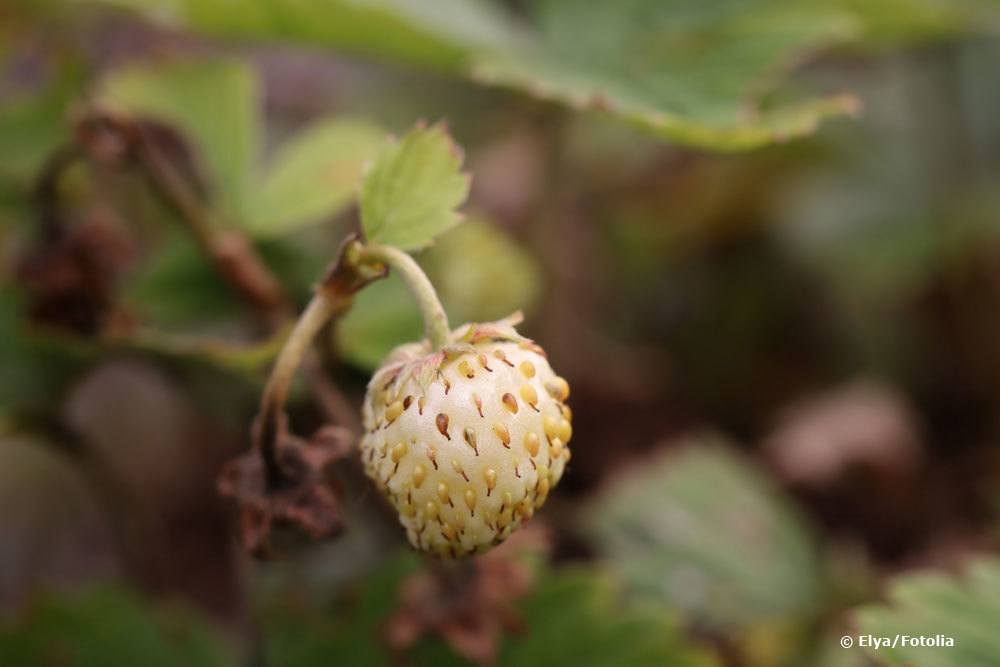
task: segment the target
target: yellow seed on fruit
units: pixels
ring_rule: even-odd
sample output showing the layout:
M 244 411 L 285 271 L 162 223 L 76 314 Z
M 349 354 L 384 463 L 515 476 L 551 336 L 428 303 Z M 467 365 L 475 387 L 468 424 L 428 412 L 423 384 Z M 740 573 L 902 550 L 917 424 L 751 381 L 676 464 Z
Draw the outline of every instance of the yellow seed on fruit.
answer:
M 560 409 L 562 414 L 564 418 L 571 421 L 572 419 L 572 410 L 568 405 L 564 404 L 560 404 Z
M 543 499 L 548 493 L 550 489 L 550 482 L 547 475 L 540 478 L 537 483 L 536 490 L 538 497 Z
M 413 469 L 412 474 L 412 484 L 414 488 L 420 488 L 426 477 L 426 470 L 422 464 L 416 464 Z
M 560 457 L 564 449 L 564 445 L 562 440 L 558 437 L 550 440 L 550 456 L 552 459 L 556 459 Z
M 524 445 L 530 456 L 534 457 L 538 455 L 540 445 L 538 436 L 533 432 L 527 432 L 524 437 Z
M 526 497 L 517 505 L 516 512 L 525 520 L 530 519 L 534 513 L 534 507 L 530 499 Z
M 520 369 L 522 373 L 525 377 L 530 379 L 535 376 L 535 368 L 533 364 L 529 361 L 523 361 L 520 365 Z
M 423 414 L 423 411 L 426 405 L 426 396 L 421 396 L 418 400 L 418 414 L 421 415 Z
M 475 375 L 474 371 L 470 365 L 467 360 L 462 360 L 458 365 L 459 373 L 469 379 L 473 379 Z
M 487 496 L 495 489 L 497 480 L 497 474 L 495 470 L 491 469 L 486 469 L 484 472 L 484 476 L 488 491 Z
M 466 506 L 469 508 L 470 512 L 474 514 L 474 511 L 476 503 L 476 495 L 475 491 L 471 488 L 467 488 L 464 493 L 464 498 Z
M 451 502 L 447 485 L 444 482 L 440 482 L 437 487 L 437 494 L 442 503 L 452 504 Z
M 498 423 L 493 425 L 493 431 L 498 437 L 505 448 L 510 448 L 510 435 L 508 429 L 503 425 Z
M 492 369 L 489 367 L 487 358 L 485 354 L 481 353 L 477 357 L 480 364 L 483 368 L 489 372 L 492 372 Z
M 408 450 L 407 444 L 404 442 L 398 442 L 392 449 L 391 455 L 391 459 L 394 463 L 398 463 L 406 454 Z
M 572 435 L 572 426 L 568 419 L 561 419 L 556 430 L 557 437 L 565 443 L 568 443 Z
M 543 419 L 543 429 L 546 436 L 550 441 L 554 438 L 558 437 L 559 425 L 559 420 L 552 416 L 546 415 Z
M 512 394 L 508 393 L 503 393 L 501 400 L 506 409 L 510 412 L 514 414 L 518 414 L 518 406 L 517 402 L 515 398 Z
M 564 401 L 570 396 L 570 389 L 566 380 L 558 376 L 546 382 L 546 388 L 552 397 L 560 401 Z
M 477 439 L 475 431 L 471 428 L 467 427 L 464 431 L 464 438 L 468 445 L 472 447 L 478 457 L 479 451 L 478 453 Z
M 543 464 L 539 464 L 537 467 L 537 476 L 539 483 L 543 479 L 545 479 L 547 483 L 549 480 L 549 468 Z
M 439 511 L 438 505 L 433 501 L 426 501 L 424 512 L 428 520 L 433 520 L 437 518 Z
M 403 412 L 403 402 L 400 400 L 396 400 L 387 407 L 385 413 L 386 418 L 390 423 L 396 420 Z
M 467 483 L 469 480 L 461 465 L 458 460 L 453 460 L 452 463 L 453 470 L 457 473 L 462 476 Z
M 513 367 L 513 365 L 507 358 L 505 354 L 502 350 L 498 349 L 494 351 L 494 356 L 501 361 L 509 366 Z
M 482 400 L 477 393 L 472 393 L 472 399 L 475 406 L 480 417 L 484 417 L 482 409 Z
M 446 522 L 441 525 L 441 532 L 444 537 L 449 541 L 455 541 L 457 536 L 454 527 Z
M 416 506 L 410 503 L 408 503 L 403 506 L 402 511 L 402 515 L 413 518 L 416 514 Z
M 429 459 L 432 463 L 435 470 L 437 470 L 438 466 L 436 458 L 436 449 L 431 445 L 426 446 L 426 453 Z
M 537 404 L 538 398 L 536 390 L 530 384 L 523 384 L 519 391 L 521 398 L 527 403 L 533 407 Z

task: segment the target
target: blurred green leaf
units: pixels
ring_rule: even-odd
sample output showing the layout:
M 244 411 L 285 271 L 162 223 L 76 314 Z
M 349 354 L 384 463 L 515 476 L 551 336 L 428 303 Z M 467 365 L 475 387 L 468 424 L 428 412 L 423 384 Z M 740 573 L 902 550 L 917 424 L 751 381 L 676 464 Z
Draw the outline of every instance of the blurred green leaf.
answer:
M 19 618 L 5 620 L 0 626 L 0 665 L 59 665 L 63 667 L 99 667 L 121 665 L 211 667 L 237 664 L 234 658 L 202 620 L 181 609 L 153 608 L 128 590 L 111 587 L 101 587 L 45 598 Z
M 775 87 L 777 72 L 799 58 L 851 33 L 852 23 L 846 13 L 816 8 L 814 3 L 780 0 L 731 0 L 711 4 L 694 0 L 666 3 L 649 0 L 627 0 L 615 3 L 581 3 L 568 0 L 547 0 L 536 6 L 540 37 L 534 49 L 481 58 L 474 70 L 474 77 L 484 82 L 508 86 L 576 108 L 606 112 L 666 139 L 716 149 L 746 149 L 813 132 L 821 119 L 850 112 L 856 104 L 852 97 L 842 96 L 764 104 L 761 96 Z
M 178 229 L 164 238 L 158 252 L 142 265 L 124 283 L 123 301 L 131 309 L 142 316 L 143 320 L 165 330 L 181 329 L 194 323 L 219 322 L 239 313 L 239 304 L 230 288 L 222 279 L 193 239 Z
M 877 0 L 831 0 L 832 3 L 853 13 L 864 27 L 860 47 L 911 44 L 929 40 L 953 37 L 966 33 L 996 31 L 1000 26 L 997 3 L 992 0 Z
M 706 653 L 695 649 L 679 634 L 674 623 L 661 611 L 652 609 L 640 610 L 623 607 L 614 580 L 592 570 L 578 569 L 552 572 L 540 578 L 540 585 L 521 605 L 527 630 L 524 636 L 508 639 L 504 644 L 500 661 L 502 665 L 565 666 L 580 667 L 610 665 L 691 667 L 717 664 Z
M 336 343 L 340 354 L 353 363 L 365 368 L 374 369 L 393 348 L 404 343 L 420 340 L 423 335 L 422 323 L 419 311 L 406 287 L 398 277 L 391 274 L 386 279 L 378 281 L 368 286 L 357 295 L 349 311 L 338 323 L 336 329 Z
M 718 442 L 693 441 L 682 450 L 647 463 L 625 475 L 591 503 L 584 527 L 609 564 L 637 594 L 680 608 L 690 619 L 719 627 L 738 627 L 769 622 L 790 616 L 801 620 L 814 610 L 822 593 L 822 569 L 808 531 L 789 503 L 772 488 L 765 474 Z
M 5 286 L 0 292 L 0 366 L 3 370 L 3 380 L 0 384 L 0 405 L 6 410 L 22 409 L 29 411 L 50 409 L 53 401 L 79 373 L 83 372 L 93 361 L 92 356 L 88 350 L 52 339 L 32 331 L 27 319 L 27 304 L 23 303 L 22 295 Z
M 279 600 L 272 602 L 263 612 L 264 631 L 267 638 L 266 652 L 268 656 L 267 664 L 281 665 L 285 667 L 306 667 L 339 664 L 361 667 L 380 667 L 390 662 L 388 652 L 380 640 L 381 625 L 395 606 L 398 598 L 398 588 L 404 577 L 420 568 L 420 560 L 414 553 L 405 553 L 399 557 L 390 559 L 375 572 L 358 583 L 353 595 L 349 594 L 334 604 L 332 609 L 319 609 L 296 600 L 283 602 Z
M 147 14 L 217 33 L 305 41 L 447 69 L 482 83 L 500 85 L 575 108 L 598 110 L 668 140 L 713 149 L 746 149 L 813 132 L 822 119 L 849 113 L 857 102 L 847 95 L 790 100 L 783 82 L 790 67 L 826 46 L 861 34 L 864 24 L 859 15 L 840 3 L 790 0 L 727 0 L 723 2 L 632 0 L 615 3 L 588 3 L 554 0 L 531 4 L 538 28 L 531 36 L 500 10 L 472 0 L 424 3 L 411 0 L 304 3 L 291 0 L 267 0 L 235 10 L 224 0 L 173 0 L 168 11 L 139 0 L 117 0 L 121 4 L 147 10 Z M 765 99 L 777 90 L 783 100 Z
M 239 221 L 245 219 L 252 169 L 257 158 L 261 127 L 259 116 L 258 81 L 252 69 L 247 64 L 226 60 L 186 59 L 159 63 L 130 65 L 116 70 L 103 82 L 99 100 L 111 107 L 149 116 L 177 127 L 188 140 L 205 170 L 221 209 Z
M 357 193 L 364 164 L 375 155 L 386 134 L 377 125 L 364 121 L 332 118 L 318 121 L 281 146 L 273 158 L 261 185 L 250 192 L 246 208 L 249 231 L 257 237 L 280 235 L 323 220 L 349 204 Z
M 973 562 L 962 577 L 957 579 L 941 573 L 920 573 L 900 576 L 893 583 L 889 592 L 890 606 L 869 606 L 857 611 L 860 632 L 893 641 L 896 635 L 934 637 L 941 635 L 954 638 L 954 646 L 946 647 L 883 647 L 874 652 L 875 658 L 883 664 L 896 666 L 917 665 L 924 667 L 992 667 L 1000 654 L 1000 637 L 997 633 L 997 621 L 1000 617 L 1000 559 L 988 558 Z
M 222 35 L 305 41 L 329 45 L 358 53 L 391 58 L 438 68 L 458 68 L 472 49 L 495 47 L 512 41 L 514 30 L 509 18 L 492 3 L 485 0 L 436 0 L 430 3 L 419 0 L 325 0 L 321 2 L 303 2 L 299 0 L 260 0 L 250 3 L 241 3 L 236 10 L 230 0 L 111 0 L 111 4 L 147 11 L 153 18 L 189 24 L 200 29 Z
M 472 218 L 442 235 L 420 258 L 439 294 L 455 326 L 468 321 L 492 321 L 500 319 L 518 310 L 527 311 L 538 299 L 541 287 L 542 274 L 537 260 L 524 249 L 502 229 L 481 218 Z
M 389 144 L 365 173 L 362 184 L 360 200 L 362 226 L 367 240 L 376 243 L 390 244 L 406 250 L 418 249 L 430 243 L 436 236 L 459 222 L 461 217 L 455 210 L 468 196 L 470 178 L 461 171 L 462 153 L 442 124 L 428 128 L 416 127 L 400 140 Z
M 65 100 L 59 91 L 54 90 L 35 95 L 28 95 L 9 101 L 0 107 L 0 155 L 5 156 L 0 165 L 0 186 L 10 182 L 25 187 L 34 176 L 46 158 L 68 135 L 63 117 Z
M 498 227 L 481 218 L 473 218 L 441 235 L 433 246 L 419 255 L 419 262 L 434 284 L 454 326 L 471 321 L 493 321 L 506 316 L 517 310 L 528 310 L 538 298 L 541 285 L 541 271 L 535 259 Z M 391 275 L 361 291 L 337 329 L 337 345 L 344 357 L 361 367 L 374 369 L 395 346 L 422 338 L 422 325 L 419 312 L 404 284 Z
M 518 605 L 526 627 L 523 633 L 505 637 L 500 653 L 498 665 L 544 667 L 595 667 L 614 664 L 634 666 L 709 667 L 717 663 L 705 652 L 694 647 L 680 635 L 671 620 L 658 611 L 625 608 L 613 580 L 593 570 L 575 569 L 542 572 L 537 588 Z M 293 667 L 308 667 L 332 664 L 381 666 L 391 661 L 381 639 L 382 624 L 396 606 L 399 587 L 405 577 L 419 569 L 421 561 L 412 553 L 391 560 L 358 586 L 355 594 L 350 594 L 333 606 L 332 614 L 324 614 L 315 609 L 288 604 L 273 608 L 266 618 L 270 663 Z M 426 639 L 407 654 L 407 665 L 467 665 L 437 639 Z

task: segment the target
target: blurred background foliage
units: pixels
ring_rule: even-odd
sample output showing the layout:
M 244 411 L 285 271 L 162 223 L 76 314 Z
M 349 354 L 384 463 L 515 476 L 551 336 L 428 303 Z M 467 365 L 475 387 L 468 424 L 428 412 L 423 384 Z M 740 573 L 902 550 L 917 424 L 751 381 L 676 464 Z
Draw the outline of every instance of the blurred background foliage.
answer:
M 0 10 L 0 452 L 0 665 L 461 664 L 485 641 L 507 665 L 995 666 L 998 523 L 1000 500 L 1000 9 L 993 0 L 627 0 L 623 2 L 415 0 L 108 0 L 8 0 Z M 525 332 L 540 341 L 573 388 L 573 460 L 568 474 L 535 523 L 549 528 L 542 545 L 516 557 L 534 582 L 509 608 L 484 607 L 473 626 L 433 626 L 405 646 L 391 640 L 406 583 L 424 568 L 350 461 L 337 467 L 348 531 L 332 544 L 281 543 L 277 562 L 252 562 L 234 545 L 234 513 L 215 493 L 220 464 L 244 449 L 264 374 L 289 324 L 357 218 L 357 179 L 390 133 L 400 136 L 419 119 L 446 121 L 474 178 L 465 221 L 418 255 L 455 323 L 526 313 Z M 296 430 L 308 434 L 335 413 L 352 414 L 369 372 L 392 346 L 419 336 L 419 317 L 397 278 L 364 289 L 347 316 L 322 336 L 321 357 L 336 394 L 318 401 L 303 383 L 291 407 Z M 95 111 L 134 120 L 199 205 L 197 226 L 125 147 L 86 121 Z M 842 650 L 841 634 L 953 634 L 960 649 Z M 259 279 L 226 273 L 222 241 L 244 244 L 275 279 L 280 298 L 269 301 Z

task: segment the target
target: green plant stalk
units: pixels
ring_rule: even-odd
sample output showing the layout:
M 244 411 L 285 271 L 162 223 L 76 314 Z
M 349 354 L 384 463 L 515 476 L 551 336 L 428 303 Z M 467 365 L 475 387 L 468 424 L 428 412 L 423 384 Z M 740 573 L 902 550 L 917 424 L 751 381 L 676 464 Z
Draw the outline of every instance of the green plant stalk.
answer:
M 372 244 L 359 247 L 358 260 L 363 263 L 375 263 L 387 266 L 401 277 L 418 304 L 424 325 L 426 338 L 430 341 L 433 351 L 439 351 L 451 341 L 451 332 L 447 316 L 431 282 L 415 260 L 407 253 L 393 246 Z
M 319 290 L 313 297 L 296 323 L 278 355 L 263 393 L 261 402 L 262 412 L 267 410 L 269 406 L 279 410 L 285 405 L 294 375 L 317 334 L 338 310 L 337 305 Z
M 435 351 L 439 350 L 450 342 L 450 329 L 447 316 L 430 281 L 417 263 L 409 254 L 395 247 L 384 245 L 366 245 L 358 243 L 348 247 L 341 259 L 355 266 L 366 265 L 383 265 L 396 272 L 402 279 L 418 303 L 425 327 L 425 334 Z M 303 312 L 284 344 L 276 360 L 261 399 L 262 413 L 269 410 L 280 411 L 286 403 L 293 379 L 312 342 L 326 323 L 345 308 L 345 302 L 336 300 L 319 289 Z

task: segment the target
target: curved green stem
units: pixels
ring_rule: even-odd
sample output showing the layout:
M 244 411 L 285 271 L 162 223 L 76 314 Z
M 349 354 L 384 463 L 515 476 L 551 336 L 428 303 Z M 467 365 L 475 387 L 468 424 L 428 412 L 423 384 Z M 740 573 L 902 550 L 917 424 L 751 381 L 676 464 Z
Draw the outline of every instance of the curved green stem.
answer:
M 286 402 L 292 380 L 303 358 L 316 335 L 336 312 L 336 305 L 321 292 L 317 292 L 301 315 L 283 346 L 276 360 L 263 393 L 261 404 L 265 407 L 271 405 L 280 409 Z
M 386 245 L 362 245 L 359 249 L 358 260 L 363 263 L 373 263 L 382 264 L 394 271 L 400 276 L 418 303 L 424 324 L 425 334 L 435 352 L 450 342 L 451 332 L 446 314 L 429 279 L 417 263 L 409 254 L 395 247 Z
M 417 301 L 424 321 L 426 335 L 435 351 L 439 350 L 450 341 L 450 330 L 447 317 L 430 281 L 413 258 L 398 248 L 382 245 L 368 245 L 355 242 L 345 244 L 338 266 L 342 266 L 353 281 L 362 281 L 349 287 L 339 286 L 347 294 L 351 294 L 366 282 L 383 274 L 372 273 L 364 278 L 358 278 L 359 268 L 386 267 L 398 273 Z M 335 283 L 328 277 L 327 290 L 321 286 L 299 318 L 278 355 L 264 390 L 261 401 L 261 415 L 277 416 L 285 405 L 293 379 L 314 338 L 329 320 L 343 311 L 350 304 L 350 298 L 337 298 L 338 289 L 328 289 Z

